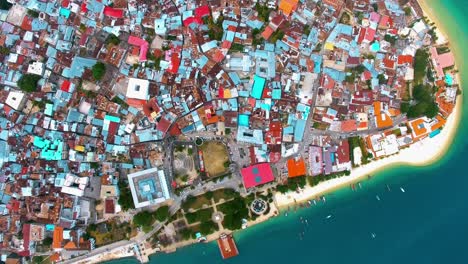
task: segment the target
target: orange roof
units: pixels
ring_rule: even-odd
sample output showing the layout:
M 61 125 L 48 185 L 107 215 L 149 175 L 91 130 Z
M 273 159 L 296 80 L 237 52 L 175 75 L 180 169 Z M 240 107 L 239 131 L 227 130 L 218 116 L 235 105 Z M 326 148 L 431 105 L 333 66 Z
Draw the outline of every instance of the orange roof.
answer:
M 64 247 L 64 249 L 75 249 L 77 248 L 75 243 L 72 241 L 70 241 L 66 243 Z
M 346 120 L 341 122 L 341 130 L 344 132 L 349 132 L 357 130 L 356 120 Z
M 55 253 L 51 255 L 49 259 L 50 261 L 55 262 L 59 261 L 61 259 L 59 254 L 57 253 Z
M 418 139 L 423 136 L 427 134 L 428 131 L 427 130 L 424 125 L 424 120 L 423 118 L 419 118 L 410 122 L 410 126 L 412 130 L 414 135 L 415 135 L 415 139 Z
M 374 102 L 374 112 L 376 119 L 377 127 L 380 128 L 391 127 L 393 124 L 393 122 L 391 118 L 385 113 L 381 111 L 381 104 L 383 103 L 376 101 L 378 102 Z
M 266 40 L 268 40 L 274 31 L 270 26 L 267 26 L 263 32 L 261 33 L 262 37 Z
M 398 109 L 393 108 L 389 108 L 388 113 L 389 111 L 390 115 L 394 117 L 395 116 L 397 116 L 401 114 L 400 110 Z
M 435 124 L 431 126 L 431 131 L 434 131 L 441 128 L 445 125 L 446 121 L 441 115 L 437 115 L 436 119 L 439 121 Z
M 303 158 L 302 157 L 298 159 L 294 158 L 288 160 L 287 165 L 288 169 L 288 173 L 289 177 L 293 177 L 304 176 L 306 173 L 306 168 L 305 163 Z
M 57 249 L 62 248 L 63 234 L 63 227 L 57 226 L 56 226 L 53 233 L 53 240 L 52 247 L 53 249 Z
M 288 16 L 297 8 L 298 0 L 281 0 L 279 4 L 279 10 L 281 10 L 284 14 L 284 15 Z

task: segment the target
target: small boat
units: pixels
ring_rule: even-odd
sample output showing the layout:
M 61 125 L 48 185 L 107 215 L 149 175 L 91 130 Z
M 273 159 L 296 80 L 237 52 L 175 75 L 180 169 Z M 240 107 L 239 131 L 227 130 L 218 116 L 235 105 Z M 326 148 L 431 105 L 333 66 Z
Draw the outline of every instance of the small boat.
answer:
M 306 219 L 305 218 L 305 223 L 308 224 L 308 220 Z
M 329 219 L 333 216 L 331 215 L 329 215 L 325 218 L 328 219 Z
M 316 205 L 316 200 L 313 200 L 314 205 Z
M 355 189 L 355 184 L 353 184 L 352 183 L 351 188 L 354 192 L 356 188 Z
M 376 234 L 375 233 L 371 233 L 372 238 L 375 238 L 376 236 Z
M 322 196 L 322 201 L 325 202 L 326 202 L 326 200 L 325 196 Z
M 388 191 L 391 191 L 390 187 L 387 183 L 386 185 Z
M 304 222 L 303 217 L 300 217 L 301 224 L 302 223 Z
M 362 188 L 362 186 L 360 182 L 359 181 L 358 185 L 361 190 Z
M 402 187 L 400 187 L 401 192 L 405 193 L 403 192 L 405 192 L 405 189 Z
M 308 205 L 311 205 L 312 202 L 309 200 L 307 201 Z
M 286 216 L 287 218 L 288 214 L 286 211 L 284 215 L 285 216 Z
M 380 197 L 377 195 L 376 194 L 376 198 L 379 202 L 380 201 Z

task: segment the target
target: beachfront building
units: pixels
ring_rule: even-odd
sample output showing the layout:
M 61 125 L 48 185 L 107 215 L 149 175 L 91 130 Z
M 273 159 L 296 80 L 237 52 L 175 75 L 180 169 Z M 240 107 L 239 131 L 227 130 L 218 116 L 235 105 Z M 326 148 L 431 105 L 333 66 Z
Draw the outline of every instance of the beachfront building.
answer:
M 311 176 L 316 176 L 322 174 L 323 170 L 322 152 L 322 148 L 318 146 L 310 146 L 309 149 L 309 172 Z
M 135 208 L 141 208 L 149 206 L 158 204 L 170 199 L 170 196 L 166 178 L 163 170 L 156 168 L 153 168 L 129 174 L 128 177 L 129 184 L 134 202 Z
M 271 168 L 269 163 L 260 163 L 242 169 L 241 172 L 242 177 L 244 186 L 246 189 L 258 186 L 266 183 L 271 182 L 274 180 L 274 176 Z
M 379 133 L 381 134 L 376 134 L 368 136 L 367 138 L 367 142 L 369 146 L 370 146 L 374 156 L 376 158 L 388 156 L 395 154 L 399 152 L 399 144 L 398 142 L 395 134 L 386 135 L 383 133 Z

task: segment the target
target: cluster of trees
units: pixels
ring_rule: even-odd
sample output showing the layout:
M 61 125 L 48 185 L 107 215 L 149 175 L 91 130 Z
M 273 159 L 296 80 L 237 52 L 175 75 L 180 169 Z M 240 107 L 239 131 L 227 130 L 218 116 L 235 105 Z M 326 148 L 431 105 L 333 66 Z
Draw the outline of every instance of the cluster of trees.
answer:
M 208 208 L 206 209 L 202 209 L 198 210 L 193 213 L 186 213 L 185 216 L 188 222 L 189 223 L 202 222 L 209 221 L 211 218 L 213 213 L 213 209 L 212 208 Z
M 415 56 L 414 71 L 414 81 L 417 85 L 423 82 L 425 75 L 426 77 L 426 72 L 429 59 L 429 53 L 424 49 L 418 49 L 416 52 Z
M 304 176 L 300 176 L 302 177 L 298 177 L 290 178 L 288 179 L 287 184 L 277 186 L 277 191 L 279 191 L 281 193 L 285 193 L 289 191 L 295 191 L 298 187 L 300 188 L 304 188 L 306 184 L 306 177 Z
M 249 215 L 249 209 L 248 209 L 244 199 L 240 197 L 237 197 L 232 200 L 223 204 L 219 205 L 219 209 L 224 215 L 223 226 L 230 230 L 236 230 L 242 228 L 242 219 L 247 219 Z
M 237 43 L 232 43 L 231 48 L 230 46 L 230 51 L 236 52 L 235 51 L 239 52 L 243 52 L 245 47 L 244 46 L 244 45 Z
M 119 191 L 120 193 L 119 197 L 118 202 L 124 212 L 130 209 L 134 209 L 133 197 L 132 199 L 132 197 L 130 188 L 129 188 L 127 183 L 123 181 L 119 181 L 118 184 Z
M 0 10 L 9 10 L 12 6 L 13 5 L 6 0 L 0 0 Z
M 277 40 L 279 40 L 283 39 L 285 33 L 279 29 L 275 31 L 271 36 L 269 40 L 272 43 L 276 43 Z
M 120 43 L 120 39 L 115 35 L 111 33 L 111 35 L 110 33 L 106 39 L 105 43 L 108 44 L 119 45 Z
M 41 78 L 41 76 L 33 74 L 24 74 L 19 80 L 17 83 L 18 87 L 22 90 L 26 92 L 35 92 L 37 89 L 37 84 L 38 82 Z
M 370 161 L 373 157 L 372 153 L 368 153 L 367 150 L 364 139 L 358 136 L 354 136 L 356 137 L 352 137 L 348 138 L 349 145 L 350 151 L 350 158 L 353 165 L 354 166 L 355 166 L 354 161 L 354 150 L 357 146 L 358 147 L 360 148 L 362 153 L 361 162 L 362 164 L 366 164 L 370 162 Z
M 146 230 L 150 229 L 153 224 L 156 220 L 160 222 L 164 222 L 168 219 L 170 215 L 169 208 L 168 206 L 160 206 L 155 212 L 143 211 L 139 213 L 134 216 L 133 221 L 134 225 L 137 226 L 141 227 L 145 230 Z
M 98 81 L 102 79 L 106 72 L 106 66 L 105 64 L 101 62 L 97 62 L 92 68 L 92 70 L 93 78 Z
M 224 16 L 222 15 L 220 15 L 217 20 L 216 23 L 214 22 L 212 17 L 204 18 L 205 25 L 206 24 L 207 24 L 209 29 L 208 32 L 209 38 L 213 40 L 218 40 L 219 42 L 222 38 L 223 34 L 223 31 L 224 33 L 222 25 L 224 20 Z
M 397 39 L 397 37 L 396 36 L 392 36 L 387 34 L 387 35 L 384 36 L 384 40 L 392 44 L 393 46 L 396 43 Z
M 424 115 L 430 118 L 434 117 L 438 114 L 439 110 L 438 106 L 432 94 L 432 89 L 429 85 L 417 84 L 413 89 L 413 97 L 414 101 L 412 104 L 408 102 L 403 102 L 401 105 L 401 112 L 406 113 L 409 118 L 414 118 L 419 117 Z
M 271 10 L 267 6 L 263 4 L 257 3 L 255 5 L 255 9 L 258 13 L 258 18 L 264 22 L 268 22 L 269 21 L 269 17 Z
M 344 172 L 339 172 L 327 175 L 320 175 L 308 177 L 308 183 L 310 186 L 314 186 L 318 185 L 321 182 L 326 181 L 332 179 L 350 175 L 350 171 L 342 171 Z

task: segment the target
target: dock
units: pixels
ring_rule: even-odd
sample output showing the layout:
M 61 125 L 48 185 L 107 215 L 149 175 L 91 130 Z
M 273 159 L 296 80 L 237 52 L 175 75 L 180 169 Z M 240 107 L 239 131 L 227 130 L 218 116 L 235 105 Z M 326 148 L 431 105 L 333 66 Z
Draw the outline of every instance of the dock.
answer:
M 221 234 L 221 235 L 217 241 L 223 259 L 226 259 L 237 256 L 239 253 L 236 245 L 234 240 L 232 236 L 232 234 L 227 235 L 225 234 Z

